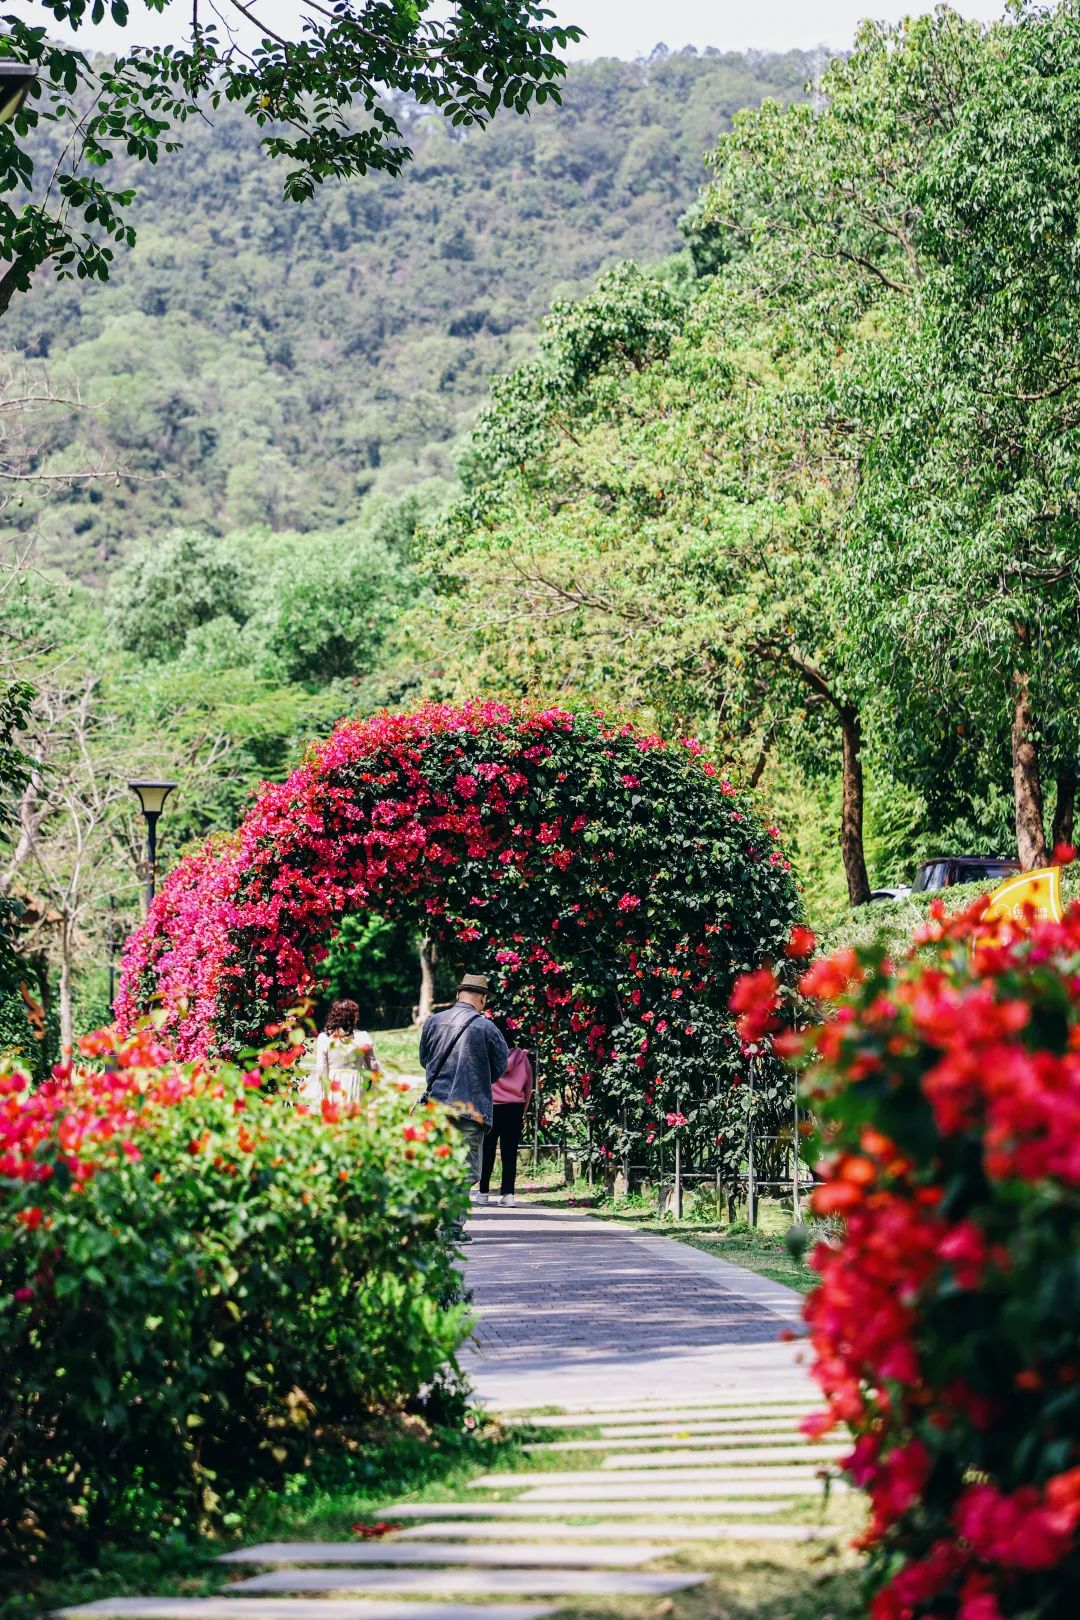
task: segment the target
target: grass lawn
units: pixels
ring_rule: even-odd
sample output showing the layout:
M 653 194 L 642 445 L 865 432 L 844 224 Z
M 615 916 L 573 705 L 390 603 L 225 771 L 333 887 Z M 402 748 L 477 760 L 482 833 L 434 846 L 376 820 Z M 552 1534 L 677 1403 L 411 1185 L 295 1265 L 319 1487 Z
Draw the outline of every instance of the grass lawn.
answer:
M 420 1031 L 411 1025 L 401 1029 L 372 1031 L 372 1038 L 379 1062 L 386 1074 L 392 1077 L 417 1076 L 421 1074 L 418 1052 Z
M 652 1620 L 659 1615 L 671 1620 L 864 1620 L 867 1610 L 860 1593 L 857 1567 L 849 1554 L 797 1546 L 759 1545 L 748 1542 L 709 1547 L 707 1552 L 689 1550 L 678 1559 L 679 1568 L 709 1570 L 709 1583 L 660 1601 L 653 1599 L 591 1600 L 587 1606 L 569 1606 L 559 1611 L 568 1620 Z
M 803 1293 L 808 1293 L 817 1282 L 817 1275 L 801 1260 L 794 1259 L 786 1248 L 783 1237 L 758 1230 L 740 1230 L 738 1224 L 734 1229 L 722 1228 L 706 1231 L 676 1229 L 670 1233 L 683 1242 Z
M 654 1199 L 637 1195 L 618 1201 L 607 1200 L 599 1190 L 568 1188 L 562 1180 L 545 1183 L 529 1181 L 538 1190 L 528 1195 L 528 1201 L 550 1208 L 561 1208 L 591 1214 L 634 1230 L 670 1237 L 806 1294 L 816 1283 L 816 1275 L 803 1261 L 794 1259 L 785 1246 L 785 1237 L 791 1222 L 790 1212 L 778 1203 L 762 1199 L 759 1209 L 759 1226 L 752 1230 L 744 1220 L 724 1226 L 707 1215 L 689 1215 L 677 1223 L 672 1216 L 659 1216 Z

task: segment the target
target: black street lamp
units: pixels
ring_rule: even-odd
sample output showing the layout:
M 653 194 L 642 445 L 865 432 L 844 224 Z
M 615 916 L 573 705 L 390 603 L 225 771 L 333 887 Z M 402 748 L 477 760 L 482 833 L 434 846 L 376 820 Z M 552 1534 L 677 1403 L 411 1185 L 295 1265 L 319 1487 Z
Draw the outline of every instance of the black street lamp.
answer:
M 18 113 L 25 101 L 31 87 L 38 79 L 37 70 L 29 65 L 0 58 L 0 125 L 6 124 Z
M 129 788 L 137 794 L 147 826 L 146 899 L 147 909 L 152 904 L 156 890 L 156 845 L 157 823 L 167 798 L 177 785 L 175 782 L 162 780 L 137 780 L 128 783 Z

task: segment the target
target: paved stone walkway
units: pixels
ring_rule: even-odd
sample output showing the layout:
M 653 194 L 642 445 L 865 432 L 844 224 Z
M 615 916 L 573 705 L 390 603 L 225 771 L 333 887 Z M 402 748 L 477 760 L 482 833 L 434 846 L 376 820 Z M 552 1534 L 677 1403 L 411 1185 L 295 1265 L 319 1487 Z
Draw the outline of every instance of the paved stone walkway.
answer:
M 480 1316 L 474 1344 L 464 1361 L 480 1397 L 501 1411 L 557 1405 L 572 1408 L 602 1402 L 636 1403 L 675 1390 L 682 1404 L 727 1390 L 743 1399 L 782 1393 L 811 1405 L 817 1394 L 799 1363 L 800 1347 L 778 1342 L 780 1331 L 801 1332 L 801 1298 L 794 1291 L 673 1240 L 627 1231 L 624 1227 L 584 1216 L 523 1206 L 476 1208 L 469 1225 L 466 1275 Z
M 842 1446 L 809 1444 L 799 1435 L 799 1419 L 819 1402 L 794 1345 L 777 1341 L 782 1329 L 798 1329 L 800 1299 L 790 1291 L 670 1240 L 632 1234 L 612 1224 L 525 1207 L 476 1212 L 467 1269 L 478 1315 L 477 1337 L 465 1360 L 481 1396 L 500 1410 L 562 1409 L 540 1425 L 521 1470 L 472 1478 L 467 1502 L 388 1503 L 381 1516 L 404 1527 L 381 1540 L 266 1544 L 224 1555 L 231 1579 L 214 1598 L 103 1600 L 65 1612 L 72 1620 L 116 1616 L 128 1620 L 436 1620 L 541 1620 L 564 1602 L 579 1609 L 591 1599 L 663 1597 L 700 1585 L 711 1576 L 685 1567 L 693 1551 L 728 1543 L 766 1546 L 832 1537 L 820 1523 L 777 1520 L 821 1497 L 819 1470 Z M 591 1430 L 588 1440 L 559 1441 L 558 1428 Z

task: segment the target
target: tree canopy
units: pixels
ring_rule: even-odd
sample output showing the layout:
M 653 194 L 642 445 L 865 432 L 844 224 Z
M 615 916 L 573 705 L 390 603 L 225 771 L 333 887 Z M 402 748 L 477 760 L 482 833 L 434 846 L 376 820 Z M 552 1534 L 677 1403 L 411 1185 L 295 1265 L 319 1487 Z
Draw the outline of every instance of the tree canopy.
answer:
M 840 841 L 851 902 L 867 899 L 864 760 L 868 749 L 880 777 L 913 796 L 926 827 L 992 852 L 1013 841 L 1025 867 L 1045 861 L 1049 845 L 1041 781 L 1059 777 L 1053 836 L 1070 832 L 1077 760 L 1075 430 L 1077 387 L 1076 172 L 1080 7 L 1070 0 L 1051 10 L 1027 6 L 985 29 L 945 9 L 896 27 L 864 24 L 851 57 L 830 63 L 814 101 L 745 110 L 714 153 L 715 178 L 688 222 L 696 282 L 653 281 L 651 311 L 664 330 L 659 349 L 636 312 L 650 302 L 637 270 L 607 277 L 576 307 L 556 305 L 537 356 L 496 387 L 465 464 L 466 492 L 439 535 L 442 584 L 461 651 L 479 638 L 495 685 L 509 679 L 525 691 L 554 678 L 567 690 L 615 688 L 724 735 L 753 777 L 773 747 L 813 769 L 824 743 L 841 767 Z M 999 816 L 1004 786 L 1012 799 L 1011 828 Z M 606 342 L 581 345 L 583 330 L 607 333 Z M 451 657 L 448 674 L 460 682 L 466 663 Z

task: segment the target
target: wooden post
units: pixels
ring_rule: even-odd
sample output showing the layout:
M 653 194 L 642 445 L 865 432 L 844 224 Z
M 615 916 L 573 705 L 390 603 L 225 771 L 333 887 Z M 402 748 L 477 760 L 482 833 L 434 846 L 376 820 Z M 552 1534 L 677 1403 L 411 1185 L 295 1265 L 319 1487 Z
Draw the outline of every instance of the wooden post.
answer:
M 533 1154 L 533 1172 L 534 1178 L 538 1175 L 539 1135 L 541 1104 L 541 1071 L 540 1056 L 538 1050 L 534 1083 Z
M 799 1122 L 798 1095 L 796 1090 L 794 1101 L 794 1126 L 792 1172 L 793 1204 L 793 1218 L 795 1223 L 801 1223 L 800 1191 L 799 1182 Z
M 754 1112 L 756 1059 L 750 1059 L 750 1100 L 748 1146 L 748 1223 L 753 1229 L 757 1223 L 754 1148 Z

